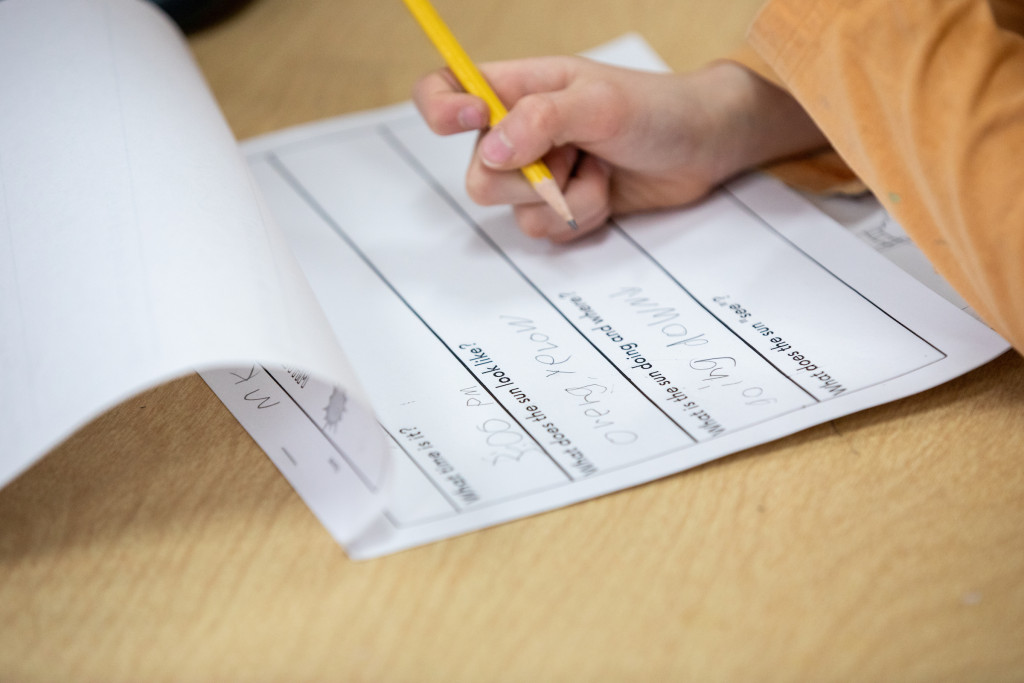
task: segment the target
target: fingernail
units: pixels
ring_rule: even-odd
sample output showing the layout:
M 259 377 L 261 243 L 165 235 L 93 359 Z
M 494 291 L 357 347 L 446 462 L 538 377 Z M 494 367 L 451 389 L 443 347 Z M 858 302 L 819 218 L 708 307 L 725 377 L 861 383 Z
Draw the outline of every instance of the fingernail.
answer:
M 457 117 L 460 126 L 466 130 L 477 130 L 486 126 L 486 119 L 482 112 L 477 107 L 467 106 L 459 110 Z
M 500 127 L 493 130 L 488 134 L 484 136 L 481 142 L 480 147 L 481 158 L 486 165 L 493 166 L 502 166 L 512 157 L 513 151 L 511 144 Z

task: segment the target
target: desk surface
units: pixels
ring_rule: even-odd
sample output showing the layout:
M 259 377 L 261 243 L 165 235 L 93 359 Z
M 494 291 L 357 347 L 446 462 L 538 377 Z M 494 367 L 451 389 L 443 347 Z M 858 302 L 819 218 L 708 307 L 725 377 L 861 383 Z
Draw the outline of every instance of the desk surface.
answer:
M 974 373 L 920 396 L 838 420 L 650 485 L 368 563 L 350 563 L 284 480 L 199 379 L 189 376 L 132 399 L 92 423 L 0 493 L 0 679 L 9 680 L 765 680 L 991 680 L 1024 678 L 1024 445 L 1024 359 L 1012 352 Z M 400 3 L 374 0 L 256 0 L 230 20 L 189 39 L 233 129 L 242 138 L 300 122 L 405 100 L 413 79 L 439 62 Z M 520 0 L 438 0 L 471 54 L 481 60 L 583 50 L 631 29 L 642 33 L 676 70 L 697 66 L 735 47 L 759 0 L 710 3 L 693 0 Z

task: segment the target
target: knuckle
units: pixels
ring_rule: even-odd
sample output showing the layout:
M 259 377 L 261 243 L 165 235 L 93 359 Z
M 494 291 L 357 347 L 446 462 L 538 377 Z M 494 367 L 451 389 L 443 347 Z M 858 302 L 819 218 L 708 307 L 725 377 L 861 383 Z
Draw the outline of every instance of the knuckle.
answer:
M 521 101 L 521 112 L 525 123 L 530 129 L 540 131 L 550 135 L 558 127 L 559 117 L 558 109 L 552 100 L 544 94 L 535 94 L 524 97 Z
M 465 181 L 465 187 L 467 194 L 472 201 L 480 205 L 487 206 L 495 203 L 493 190 L 490 183 L 486 177 L 479 173 L 471 172 L 467 174 Z
M 515 208 L 515 217 L 523 233 L 532 238 L 541 238 L 546 237 L 549 233 L 550 221 L 544 210 L 534 206 L 527 205 Z
M 414 96 L 414 100 L 417 109 L 422 119 L 433 132 L 440 133 L 443 126 L 440 114 L 437 108 L 432 101 L 424 97 L 420 97 L 417 92 Z
M 421 115 L 432 132 L 439 134 L 445 132 L 445 128 L 443 120 L 439 113 L 435 109 L 428 106 L 420 108 Z

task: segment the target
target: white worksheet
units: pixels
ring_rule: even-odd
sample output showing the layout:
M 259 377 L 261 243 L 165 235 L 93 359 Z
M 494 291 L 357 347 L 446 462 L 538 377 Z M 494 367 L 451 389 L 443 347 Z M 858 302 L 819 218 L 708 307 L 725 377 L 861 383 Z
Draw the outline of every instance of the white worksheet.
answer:
M 919 391 L 962 373 L 1007 347 L 996 335 L 893 264 L 797 195 L 765 176 L 742 178 L 695 207 L 624 218 L 575 244 L 557 246 L 522 236 L 508 208 L 475 206 L 462 188 L 473 137 L 440 138 L 431 133 L 408 105 L 274 134 L 245 145 L 252 171 L 368 395 L 391 452 L 377 455 L 343 443 L 346 427 L 343 389 L 306 383 L 284 368 L 252 366 L 203 374 L 329 529 L 373 497 L 380 515 L 344 544 L 352 558 L 370 557 L 572 503 L 671 474 L 839 416 Z M 630 36 L 598 53 L 600 57 L 643 69 L 662 66 L 641 40 Z

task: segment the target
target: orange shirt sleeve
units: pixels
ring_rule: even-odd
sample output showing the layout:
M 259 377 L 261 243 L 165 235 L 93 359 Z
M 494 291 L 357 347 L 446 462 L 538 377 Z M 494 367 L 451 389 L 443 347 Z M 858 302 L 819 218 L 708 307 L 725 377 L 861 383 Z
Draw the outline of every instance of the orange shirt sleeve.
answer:
M 1024 37 L 1005 27 L 1024 20 L 1019 2 L 972 0 L 769 0 L 752 25 L 749 41 L 777 78 L 804 106 L 844 160 L 900 222 L 936 267 L 991 326 L 1024 352 Z
M 796 189 L 816 194 L 828 194 L 857 195 L 865 193 L 867 189 L 865 185 L 833 149 L 827 148 L 810 154 L 765 164 L 762 168 L 788 185 Z M 771 68 L 753 49 L 747 42 L 729 55 L 726 59 L 742 65 L 778 87 L 785 89 L 785 86 Z

